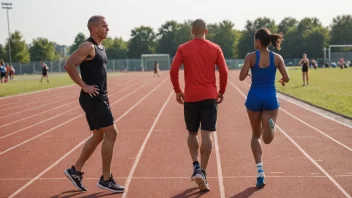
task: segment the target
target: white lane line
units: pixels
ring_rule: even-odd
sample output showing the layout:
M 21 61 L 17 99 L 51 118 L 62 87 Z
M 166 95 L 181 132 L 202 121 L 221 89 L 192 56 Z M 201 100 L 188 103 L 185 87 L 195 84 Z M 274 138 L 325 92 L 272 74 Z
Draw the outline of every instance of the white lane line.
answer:
M 316 175 L 320 173 L 310 173 L 313 174 L 309 176 L 297 175 L 289 175 L 285 176 L 279 175 L 266 175 L 266 177 L 271 178 L 323 178 L 327 178 L 326 176 L 322 175 Z M 189 180 L 190 176 L 185 176 L 183 177 L 132 177 L 132 179 L 151 179 L 149 180 L 158 179 L 185 179 Z M 31 180 L 34 178 L 0 178 L 0 181 L 18 181 Z M 246 176 L 223 176 L 223 179 L 227 179 L 246 178 L 256 178 L 256 176 L 248 176 L 244 175 Z M 45 178 L 39 178 L 36 180 L 67 180 L 67 177 L 59 177 L 47 178 L 43 177 Z M 332 177 L 336 178 L 343 177 L 352 177 L 352 175 L 333 175 Z M 84 178 L 84 180 L 99 180 L 99 178 L 91 177 L 89 178 Z M 116 179 L 126 179 L 129 177 L 113 177 Z M 208 177 L 206 178 L 213 179 L 217 179 L 220 177 Z
M 21 119 L 16 120 L 10 123 L 5 124 L 0 126 L 0 128 L 16 123 L 30 118 L 35 116 L 49 112 L 53 110 L 58 109 L 65 106 L 78 102 L 76 100 L 75 101 L 67 103 L 51 109 L 46 110 L 42 112 L 36 113 L 38 114 L 31 115 Z M 135 82 L 137 83 L 132 84 L 129 86 L 121 90 L 110 95 L 109 96 L 110 98 L 113 94 L 114 95 L 123 91 L 132 86 L 133 86 L 139 82 Z M 126 83 L 125 83 L 115 86 L 111 89 L 111 91 L 116 89 L 117 88 L 118 88 L 123 85 L 129 83 L 130 81 Z
M 53 100 L 52 102 L 46 103 L 42 105 L 37 106 L 21 111 L 17 111 L 14 113 L 6 114 L 0 117 L 0 118 L 4 118 L 10 116 L 16 115 L 19 114 L 35 109 L 43 107 L 56 103 L 61 103 L 66 100 L 70 100 L 74 98 L 74 97 L 69 96 L 71 97 L 66 97 L 59 100 Z
M 309 127 L 313 129 L 329 139 L 343 147 L 350 151 L 352 151 L 352 148 L 349 147 L 338 141 L 327 134 L 311 125 L 299 118 L 295 116 L 283 108 L 281 107 L 280 106 L 280 110 L 284 112 L 290 116 L 304 124 Z M 247 84 L 249 86 L 246 82 L 245 84 Z M 231 81 L 230 82 L 233 84 Z
M 77 109 L 82 108 L 79 106 L 74 108 L 61 113 L 47 119 L 40 122 L 38 122 L 34 124 L 23 128 L 14 132 L 8 134 L 1 137 L 0 136 L 0 140 L 13 135 L 25 130 L 41 124 L 53 119 L 54 119 L 68 112 L 70 112 Z M 115 93 L 110 95 L 110 98 L 113 94 L 114 95 L 128 89 L 134 85 L 130 85 L 132 86 L 129 86 Z M 78 101 L 73 101 L 75 102 L 67 103 L 69 104 L 77 102 Z M 2 154 L 1 152 L 0 155 Z
M 290 103 L 305 109 L 318 115 L 328 119 L 335 122 L 348 127 L 351 128 L 352 128 L 352 126 L 349 125 L 339 121 L 330 117 L 325 115 L 313 110 L 303 106 L 297 103 L 295 103 L 279 95 L 278 97 L 279 97 L 284 100 L 288 102 L 290 102 Z M 246 82 L 242 82 L 248 86 L 251 86 Z
M 225 193 L 223 180 L 222 169 L 220 155 L 219 149 L 219 145 L 218 141 L 217 132 L 214 132 L 213 136 L 214 136 L 215 151 L 217 164 L 218 178 L 219 185 L 220 189 L 220 196 L 221 198 L 225 198 Z
M 38 179 L 47 172 L 59 163 L 64 159 L 70 154 L 87 141 L 91 136 L 89 136 L 72 149 L 67 153 L 59 159 L 56 161 L 50 166 L 28 182 L 11 195 L 8 197 L 11 198 L 15 196 L 21 192 L 30 185 L 36 180 Z M 120 120 L 137 106 L 136 104 L 140 104 L 146 97 L 144 97 L 137 102 L 137 103 L 127 110 L 124 114 L 120 116 L 117 120 Z M 160 84 L 150 91 L 147 95 L 149 95 L 153 92 L 164 83 L 167 78 L 165 80 L 160 83 Z M 143 87 L 150 83 L 146 83 Z
M 55 129 L 67 124 L 68 123 L 86 114 L 84 113 L 81 114 L 57 126 L 43 132 L 43 133 L 36 135 L 36 136 L 29 139 L 23 142 L 5 150 L 5 151 L 0 152 L 0 155 L 4 154 L 20 146 L 37 138 L 51 131 L 55 130 Z M 121 101 L 131 95 L 144 87 L 150 83 L 151 83 L 151 81 L 143 85 L 137 89 L 133 91 L 116 101 L 110 105 L 111 107 L 117 103 Z
M 332 177 L 332 176 L 327 173 L 313 158 L 298 145 L 279 125 L 276 125 L 277 128 L 300 150 L 321 172 L 323 172 L 326 177 L 342 192 L 347 198 L 351 198 L 351 197 Z M 245 98 L 247 98 L 243 92 L 235 85 L 230 81 L 230 82 L 235 89 Z
M 130 183 L 136 168 L 142 155 L 146 145 L 152 133 L 155 126 L 160 118 L 161 115 L 163 111 L 168 103 L 170 99 L 173 94 L 173 91 L 171 91 L 171 92 L 161 108 L 150 129 L 148 133 L 143 142 L 142 146 L 141 146 L 134 162 L 127 179 L 126 181 L 124 194 L 123 194 L 122 198 L 124 198 L 127 196 Z
M 60 87 L 52 88 L 41 90 L 36 91 L 27 93 L 19 94 L 10 96 L 0 97 L 0 100 L 3 100 L 9 98 L 13 98 L 17 97 L 22 96 L 30 95 L 43 92 L 48 91 L 54 90 L 57 89 L 61 89 L 73 86 L 76 84 L 72 84 L 70 85 L 62 86 Z

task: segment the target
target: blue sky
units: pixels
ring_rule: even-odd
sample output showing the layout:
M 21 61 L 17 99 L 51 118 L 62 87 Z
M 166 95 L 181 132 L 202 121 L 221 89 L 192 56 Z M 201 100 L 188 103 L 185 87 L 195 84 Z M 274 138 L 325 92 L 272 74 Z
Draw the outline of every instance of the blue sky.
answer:
M 52 41 L 62 44 L 69 45 L 73 43 L 74 38 L 78 32 L 82 32 L 88 36 L 88 31 L 86 27 L 87 21 L 91 15 L 100 14 L 106 17 L 109 24 L 110 30 L 109 36 L 116 37 L 121 37 L 127 40 L 130 38 L 130 30 L 141 25 L 147 25 L 153 27 L 156 32 L 161 24 L 168 20 L 175 20 L 179 22 L 189 19 L 203 18 L 209 23 L 218 22 L 225 19 L 230 20 L 234 23 L 236 29 L 244 29 L 246 20 L 254 20 L 255 18 L 265 16 L 274 19 L 278 24 L 285 16 L 290 16 L 299 20 L 305 17 L 318 17 L 325 27 L 330 25 L 333 18 L 339 15 L 352 13 L 352 0 L 318 1 L 296 0 L 283 0 L 279 1 L 269 0 L 264 1 L 254 0 L 237 1 L 233 0 L 178 0 L 174 1 L 164 0 L 130 0 L 126 1 L 118 0 L 27 0 L 2 0 L 2 2 L 9 2 L 13 3 L 13 10 L 9 10 L 10 20 L 10 31 L 19 30 L 23 35 L 27 43 L 38 37 L 45 37 Z M 4 44 L 8 34 L 6 12 L 3 8 L 0 12 L 0 43 Z

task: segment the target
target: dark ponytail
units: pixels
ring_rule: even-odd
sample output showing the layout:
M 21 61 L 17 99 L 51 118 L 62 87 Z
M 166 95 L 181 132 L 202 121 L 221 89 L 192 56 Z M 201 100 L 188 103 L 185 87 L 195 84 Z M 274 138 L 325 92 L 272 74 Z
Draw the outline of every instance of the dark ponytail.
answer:
M 278 34 L 271 34 L 269 30 L 266 28 L 260 28 L 262 29 L 258 29 L 255 34 L 255 39 L 259 39 L 262 45 L 265 47 L 269 46 L 271 44 L 276 48 L 280 50 L 281 48 L 281 44 L 283 40 L 283 35 L 282 33 Z
M 283 34 L 281 33 L 279 34 L 273 34 L 269 35 L 269 38 L 272 45 L 279 50 L 281 49 L 281 44 L 284 39 L 283 38 Z

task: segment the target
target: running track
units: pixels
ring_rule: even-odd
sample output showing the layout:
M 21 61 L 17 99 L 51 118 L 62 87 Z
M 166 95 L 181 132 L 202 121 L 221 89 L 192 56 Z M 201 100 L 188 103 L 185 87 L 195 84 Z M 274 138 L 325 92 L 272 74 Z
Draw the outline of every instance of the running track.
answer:
M 110 102 L 119 132 L 115 148 L 112 167 L 113 174 L 117 182 L 127 187 L 126 192 L 122 194 L 111 194 L 96 187 L 101 170 L 100 145 L 84 167 L 84 183 L 89 189 L 84 193 L 78 192 L 63 174 L 64 169 L 71 166 L 77 158 L 84 142 L 90 135 L 86 121 L 78 102 L 79 90 L 77 86 L 72 86 L 24 95 L 0 99 L 0 108 L 6 108 L 7 115 L 0 115 L 0 197 L 149 197 L 286 197 L 350 197 L 352 193 L 352 128 L 308 110 L 290 102 L 280 99 L 281 109 L 279 113 L 277 134 L 271 145 L 263 145 L 263 159 L 267 185 L 264 189 L 258 190 L 254 187 L 256 179 L 256 169 L 250 147 L 251 129 L 244 106 L 245 97 L 249 88 L 250 81 L 242 82 L 238 81 L 238 71 L 230 71 L 228 87 L 223 104 L 219 105 L 218 124 L 218 132 L 213 134 L 214 146 L 207 172 L 212 191 L 205 193 L 199 193 L 194 183 L 190 181 L 192 166 L 186 142 L 187 135 L 183 118 L 183 108 L 176 101 L 167 71 L 161 73 L 161 78 L 153 78 L 151 73 L 132 73 L 122 76 L 108 78 Z

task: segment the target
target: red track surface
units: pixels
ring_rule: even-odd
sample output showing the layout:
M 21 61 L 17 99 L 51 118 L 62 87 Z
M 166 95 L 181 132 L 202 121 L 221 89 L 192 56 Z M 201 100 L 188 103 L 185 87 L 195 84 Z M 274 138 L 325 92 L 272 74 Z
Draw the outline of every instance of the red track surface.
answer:
M 186 142 L 187 135 L 183 118 L 183 108 L 175 100 L 168 73 L 163 71 L 160 78 L 153 78 L 151 73 L 133 73 L 123 76 L 109 78 L 109 91 L 111 107 L 119 130 L 112 163 L 112 171 L 117 182 L 127 187 L 125 193 L 115 195 L 97 188 L 96 184 L 101 174 L 100 146 L 84 167 L 84 183 L 88 188 L 88 192 L 79 193 L 64 175 L 63 171 L 74 163 L 82 148 L 82 144 L 91 134 L 82 111 L 78 103 L 79 90 L 77 86 L 72 86 L 19 96 L 0 99 L 0 107 L 7 109 L 7 114 L 2 114 L 0 120 L 0 197 L 166 197 L 324 197 L 348 197 L 352 195 L 352 128 L 331 120 L 280 98 L 281 108 L 277 123 L 279 128 L 274 141 L 269 145 L 263 145 L 263 160 L 267 186 L 260 190 L 255 189 L 256 169 L 250 147 L 251 130 L 244 105 L 248 84 L 238 81 L 238 71 L 231 71 L 229 83 L 223 104 L 219 105 L 218 124 L 218 131 L 214 136 L 214 149 L 207 169 L 211 192 L 199 193 L 195 184 L 191 182 L 192 164 Z

